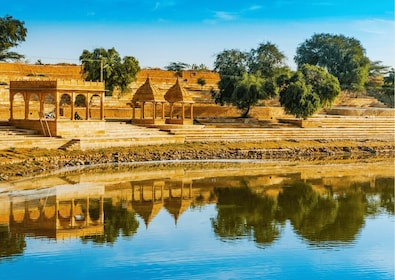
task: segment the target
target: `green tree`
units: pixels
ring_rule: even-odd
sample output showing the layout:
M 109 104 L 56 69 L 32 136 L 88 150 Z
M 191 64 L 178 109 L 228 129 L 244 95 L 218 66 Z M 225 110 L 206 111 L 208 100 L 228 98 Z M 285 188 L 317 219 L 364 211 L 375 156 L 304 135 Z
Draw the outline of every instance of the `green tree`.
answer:
M 277 75 L 280 71 L 285 65 L 285 55 L 277 49 L 276 45 L 269 42 L 261 43 L 257 49 L 252 49 L 248 56 L 249 63 L 248 61 L 249 72 L 254 73 L 260 72 L 263 77 L 267 78 L 271 78 Z
M 85 80 L 96 81 L 104 81 L 106 89 L 111 96 L 115 88 L 119 88 L 124 93 L 130 83 L 136 80 L 136 76 L 140 69 L 139 63 L 137 59 L 131 56 L 120 57 L 118 52 L 113 48 L 107 50 L 103 48 L 97 48 L 92 51 L 84 50 L 80 57 L 83 67 L 83 72 L 85 76 Z
M 181 77 L 182 75 L 182 71 L 183 71 L 189 68 L 190 66 L 189 64 L 181 62 L 171 62 L 169 65 L 165 66 L 165 69 L 169 71 L 173 71 L 176 72 L 177 76 Z
M 235 87 L 231 99 L 231 103 L 237 108 L 242 111 L 242 117 L 247 117 L 252 106 L 255 106 L 259 100 L 266 99 L 271 96 L 275 95 L 274 85 L 271 82 L 271 80 L 266 80 L 258 74 L 254 74 L 244 73 L 242 78 L 236 82 Z
M 340 85 L 338 79 L 332 75 L 327 72 L 324 68 L 310 65 L 306 64 L 301 67 L 300 71 L 301 71 L 305 79 L 306 83 L 312 86 L 312 90 L 317 94 L 320 99 L 321 107 L 330 107 L 335 99 L 341 91 Z
M 220 74 L 220 80 L 218 84 L 218 90 L 211 92 L 216 103 L 223 105 L 228 104 L 232 104 L 242 111 L 242 117 L 246 117 L 252 106 L 255 106 L 259 100 L 267 99 L 273 97 L 278 91 L 278 87 L 276 83 L 276 77 L 288 70 L 284 63 L 285 56 L 278 50 L 276 46 L 270 43 L 259 44 L 258 49 L 253 49 L 249 52 L 243 52 L 234 49 L 230 50 L 225 50 L 217 55 L 214 65 L 214 69 Z
M 384 83 L 382 87 L 384 95 L 389 101 L 390 102 L 386 102 L 392 107 L 394 107 L 394 91 L 395 87 L 394 86 L 394 77 L 395 69 L 393 68 L 391 68 L 391 69 L 388 73 L 384 78 Z
M 316 34 L 301 44 L 297 49 L 294 59 L 298 66 L 300 67 L 305 64 L 317 65 L 325 68 L 331 74 L 338 78 L 342 89 L 345 90 L 351 90 L 362 91 L 368 79 L 368 75 L 370 60 L 365 56 L 365 51 L 361 44 L 358 40 L 340 35 L 324 34 Z
M 197 79 L 197 83 L 201 86 L 201 91 L 206 83 L 206 80 L 204 78 L 200 77 Z
M 247 54 L 238 50 L 233 49 L 231 50 L 224 50 L 222 53 L 218 54 L 214 63 L 214 69 L 219 73 L 220 77 L 220 81 L 218 82 L 218 86 L 219 90 L 211 92 L 216 103 L 220 104 L 222 106 L 226 104 L 232 104 L 232 96 L 236 86 L 236 84 L 241 78 L 244 73 L 247 72 Z
M 24 22 L 13 18 L 12 16 L 6 16 L 2 18 L 0 16 L 0 61 L 14 60 L 18 60 L 24 57 L 24 56 L 15 52 L 8 50 L 11 48 L 18 46 L 20 42 L 24 42 L 27 34 L 27 30 L 24 26 Z
M 202 71 L 209 71 L 208 67 L 206 65 L 202 64 L 198 65 L 194 64 L 192 64 L 190 68 L 191 70 Z
M 280 92 L 280 102 L 287 113 L 294 115 L 299 118 L 306 118 L 312 115 L 322 107 L 329 107 L 341 91 L 339 82 L 334 76 L 328 73 L 321 67 L 309 65 L 305 64 L 288 80 L 281 76 L 282 82 Z

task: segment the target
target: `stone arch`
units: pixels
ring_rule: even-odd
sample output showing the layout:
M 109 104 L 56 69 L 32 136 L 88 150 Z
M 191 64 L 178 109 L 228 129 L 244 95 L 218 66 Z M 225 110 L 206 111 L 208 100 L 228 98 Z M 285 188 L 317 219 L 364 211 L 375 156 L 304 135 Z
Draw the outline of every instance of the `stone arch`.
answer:
M 87 104 L 87 98 L 85 94 L 78 94 L 75 96 L 74 105 L 74 119 L 88 119 L 88 117 L 86 113 Z
M 66 93 L 65 93 L 60 96 L 59 107 L 59 117 L 62 118 L 73 119 L 72 116 L 72 97 L 70 94 Z
M 18 92 L 11 96 L 11 101 L 10 99 L 11 105 L 11 106 L 13 109 L 11 112 L 11 119 L 24 119 L 25 117 L 25 98 L 23 94 L 24 93 Z
M 96 94 L 94 94 L 90 97 L 89 102 L 89 118 L 96 119 L 101 119 L 101 104 L 102 104 L 100 95 Z
M 28 96 L 28 106 L 29 110 L 28 119 L 39 119 L 40 107 L 40 98 L 38 94 L 37 93 L 33 93 Z
M 43 96 L 43 110 L 42 110 L 45 116 L 45 118 L 50 119 L 55 119 L 55 117 L 56 111 L 55 113 L 56 108 L 56 104 L 54 95 L 50 93 L 48 93 Z

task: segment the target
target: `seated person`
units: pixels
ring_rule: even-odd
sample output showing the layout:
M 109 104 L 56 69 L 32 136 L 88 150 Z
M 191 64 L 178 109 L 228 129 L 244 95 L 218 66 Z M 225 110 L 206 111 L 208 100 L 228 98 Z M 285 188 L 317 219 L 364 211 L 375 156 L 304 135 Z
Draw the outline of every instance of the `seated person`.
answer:
M 74 118 L 76 120 L 82 120 L 81 116 L 76 112 L 75 111 Z

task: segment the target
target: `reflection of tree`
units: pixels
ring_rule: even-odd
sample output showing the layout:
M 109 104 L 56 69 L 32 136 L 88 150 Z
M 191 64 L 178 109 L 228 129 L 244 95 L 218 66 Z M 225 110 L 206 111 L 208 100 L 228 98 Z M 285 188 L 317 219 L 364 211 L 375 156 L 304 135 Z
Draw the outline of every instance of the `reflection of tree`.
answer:
M 296 182 L 287 187 L 279 194 L 278 199 L 280 217 L 290 220 L 296 232 L 305 238 L 313 242 L 349 242 L 353 240 L 363 225 L 366 206 L 366 200 L 364 195 L 360 192 L 349 192 L 339 196 L 335 199 L 331 196 L 321 196 L 312 189 L 311 185 L 300 182 Z
M 104 201 L 105 225 L 104 232 L 104 236 L 98 236 L 88 237 L 84 239 L 92 240 L 97 243 L 107 243 L 105 242 L 114 243 L 121 232 L 123 236 L 131 236 L 136 233 L 139 223 L 136 218 L 135 213 L 130 211 L 122 206 L 122 202 L 114 206 L 112 202 L 112 198 Z
M 15 255 L 22 254 L 26 246 L 26 243 L 23 235 L 19 234 L 11 233 L 8 231 L 8 227 L 4 232 L 1 227 L 0 230 L 0 258 L 9 257 Z
M 376 180 L 376 190 L 380 192 L 380 205 L 384 210 L 393 215 L 394 213 L 394 178 L 379 178 L 377 179 Z
M 393 179 L 376 179 L 374 188 L 370 187 L 369 183 L 354 184 L 352 188 L 340 193 L 333 194 L 330 190 L 332 186 L 328 186 L 328 193 L 321 194 L 314 190 L 311 185 L 303 182 L 294 182 L 284 187 L 277 197 L 277 201 L 269 196 L 257 194 L 247 187 L 221 188 L 216 188 L 215 193 L 217 197 L 217 217 L 211 220 L 215 234 L 223 240 L 230 240 L 253 237 L 257 244 L 268 245 L 278 238 L 280 230 L 278 226 L 290 220 L 295 232 L 305 239 L 312 245 L 318 246 L 329 245 L 334 246 L 353 242 L 364 224 L 364 219 L 366 215 L 378 213 L 384 209 L 393 215 L 394 192 Z
M 242 237 L 253 237 L 258 244 L 265 245 L 272 243 L 279 236 L 279 230 L 274 220 L 274 215 L 276 207 L 275 201 L 269 197 L 265 196 L 259 196 L 251 191 L 248 187 L 242 187 L 238 188 L 216 188 L 215 192 L 218 198 L 218 214 L 216 218 L 211 221 L 215 232 L 219 237 L 225 240 L 230 240 Z

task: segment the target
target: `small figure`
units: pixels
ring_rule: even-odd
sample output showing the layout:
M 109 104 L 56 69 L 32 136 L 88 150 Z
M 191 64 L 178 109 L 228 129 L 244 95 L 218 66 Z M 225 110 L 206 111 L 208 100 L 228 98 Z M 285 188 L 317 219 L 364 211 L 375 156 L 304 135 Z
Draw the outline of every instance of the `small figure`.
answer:
M 76 112 L 75 111 L 74 118 L 76 120 L 82 120 L 82 119 L 78 113 Z

